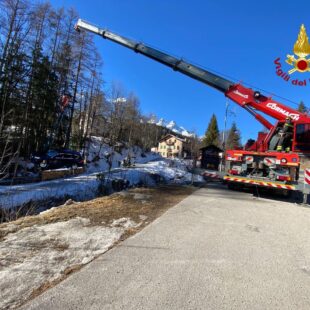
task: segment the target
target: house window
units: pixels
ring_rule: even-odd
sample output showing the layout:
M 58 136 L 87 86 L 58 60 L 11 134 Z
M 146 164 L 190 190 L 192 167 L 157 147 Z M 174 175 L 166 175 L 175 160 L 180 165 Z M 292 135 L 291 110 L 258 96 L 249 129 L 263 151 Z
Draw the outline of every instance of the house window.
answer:
M 181 147 L 177 146 L 177 150 L 179 150 L 179 148 Z

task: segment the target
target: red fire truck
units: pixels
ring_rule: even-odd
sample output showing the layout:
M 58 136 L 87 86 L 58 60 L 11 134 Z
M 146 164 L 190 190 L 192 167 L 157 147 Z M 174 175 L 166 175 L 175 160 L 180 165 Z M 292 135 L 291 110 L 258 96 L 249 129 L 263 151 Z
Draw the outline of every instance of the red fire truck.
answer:
M 301 184 L 298 181 L 301 161 L 305 166 L 309 163 L 310 149 L 310 116 L 306 113 L 302 113 L 273 99 L 257 91 L 226 79 L 220 76 L 188 62 L 174 57 L 166 53 L 112 32 L 106 29 L 102 29 L 80 19 L 77 23 L 75 27 L 77 31 L 86 30 L 123 46 L 154 60 L 207 85 L 221 92 L 227 97 L 250 113 L 251 115 L 268 129 L 268 133 L 260 133 L 256 142 L 247 150 L 227 150 L 225 155 L 226 165 L 226 169 L 223 175 L 223 179 L 229 183 L 239 183 L 289 190 L 297 190 L 301 188 Z M 281 132 L 285 125 L 286 119 L 290 120 L 292 129 L 291 134 L 285 147 L 286 151 L 278 151 L 277 145 L 281 137 Z M 275 119 L 277 123 L 271 124 L 260 112 L 265 114 Z

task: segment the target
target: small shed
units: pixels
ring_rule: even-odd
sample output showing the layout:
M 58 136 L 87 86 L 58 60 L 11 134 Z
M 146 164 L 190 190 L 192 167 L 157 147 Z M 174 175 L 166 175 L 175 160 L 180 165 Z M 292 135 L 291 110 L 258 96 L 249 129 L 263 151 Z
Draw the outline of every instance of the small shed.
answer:
M 220 153 L 221 153 L 224 151 L 218 147 L 214 145 L 210 145 L 200 149 L 201 155 L 201 168 L 209 169 L 218 170 L 218 169 L 221 159 Z

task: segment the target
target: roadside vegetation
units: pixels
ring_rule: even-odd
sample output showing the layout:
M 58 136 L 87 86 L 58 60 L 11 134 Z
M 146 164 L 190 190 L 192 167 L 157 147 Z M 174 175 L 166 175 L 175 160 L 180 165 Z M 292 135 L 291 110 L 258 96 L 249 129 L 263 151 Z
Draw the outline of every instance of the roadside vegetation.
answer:
M 31 154 L 45 152 L 49 149 L 71 148 L 82 152 L 91 136 L 102 137 L 107 144 L 114 147 L 139 147 L 146 151 L 155 146 L 160 138 L 169 132 L 169 129 L 156 125 L 156 116 L 152 115 L 146 116 L 141 113 L 139 99 L 133 92 L 129 91 L 118 82 L 110 82 L 107 88 L 102 73 L 103 61 L 90 33 L 78 33 L 73 29 L 79 15 L 73 9 L 55 8 L 48 2 L 33 2 L 26 0 L 5 0 L 0 2 L 0 178 L 17 173 L 21 164 L 21 158 L 28 160 Z
M 179 186 L 174 185 L 152 188 L 138 188 L 85 202 L 78 203 L 70 200 L 64 205 L 47 211 L 35 216 L 29 216 L 10 223 L 0 224 L 0 309 L 13 309 L 40 294 L 49 288 L 58 283 L 69 275 L 111 248 L 120 241 L 141 230 L 171 207 L 175 205 L 193 192 L 196 188 L 188 186 Z

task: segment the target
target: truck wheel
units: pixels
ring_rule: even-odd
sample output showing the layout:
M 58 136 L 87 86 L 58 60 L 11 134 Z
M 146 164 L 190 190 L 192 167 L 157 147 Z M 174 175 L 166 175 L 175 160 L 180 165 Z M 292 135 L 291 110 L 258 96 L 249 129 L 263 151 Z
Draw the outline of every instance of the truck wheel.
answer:
M 237 188 L 236 184 L 229 182 L 228 184 L 227 182 L 228 189 L 232 190 L 236 190 Z
M 290 190 L 283 190 L 281 194 L 282 194 L 282 196 L 286 198 L 290 198 L 292 194 L 292 191 Z

